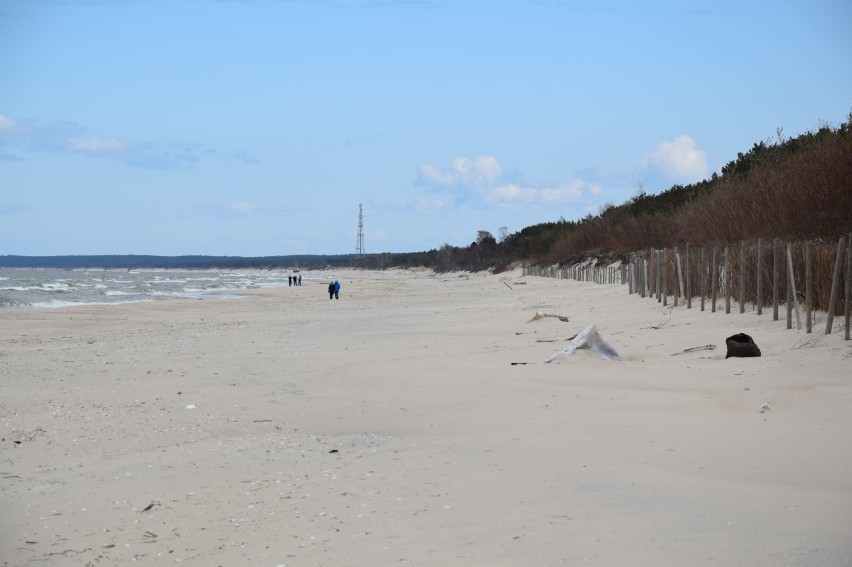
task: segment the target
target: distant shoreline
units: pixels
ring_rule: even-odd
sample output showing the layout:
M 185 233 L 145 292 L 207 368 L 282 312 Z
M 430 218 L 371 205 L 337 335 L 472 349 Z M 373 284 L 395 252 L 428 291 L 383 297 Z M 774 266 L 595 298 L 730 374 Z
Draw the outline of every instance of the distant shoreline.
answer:
M 331 267 L 356 267 L 371 255 L 295 255 L 250 257 L 193 255 L 171 256 L 145 255 L 79 255 L 33 256 L 5 255 L 0 257 L 0 268 L 45 268 L 68 269 L 180 269 L 188 270 L 209 269 L 261 269 L 265 270 L 286 269 L 319 269 Z

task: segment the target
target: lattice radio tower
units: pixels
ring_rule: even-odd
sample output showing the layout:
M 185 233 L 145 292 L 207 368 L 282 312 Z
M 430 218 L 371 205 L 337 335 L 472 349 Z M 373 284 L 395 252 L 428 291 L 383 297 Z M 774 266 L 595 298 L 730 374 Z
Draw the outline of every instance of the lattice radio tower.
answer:
M 366 253 L 364 245 L 363 218 L 363 210 L 362 205 L 363 204 L 359 203 L 359 212 L 358 231 L 356 249 L 356 253 L 359 255 L 363 255 Z

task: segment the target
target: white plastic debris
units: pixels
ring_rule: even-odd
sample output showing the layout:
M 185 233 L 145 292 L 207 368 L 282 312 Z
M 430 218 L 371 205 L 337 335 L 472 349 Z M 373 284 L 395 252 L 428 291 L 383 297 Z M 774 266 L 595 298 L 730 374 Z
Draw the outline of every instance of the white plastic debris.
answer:
M 187 410 L 192 410 L 196 409 L 196 405 L 194 404 L 190 404 L 186 405 L 186 407 Z
M 578 349 L 586 349 L 598 353 L 604 360 L 621 360 L 615 348 L 601 337 L 595 325 L 593 324 L 583 330 L 574 337 L 568 347 L 555 353 L 546 359 L 543 363 L 549 363 L 561 356 L 566 356 L 571 354 Z

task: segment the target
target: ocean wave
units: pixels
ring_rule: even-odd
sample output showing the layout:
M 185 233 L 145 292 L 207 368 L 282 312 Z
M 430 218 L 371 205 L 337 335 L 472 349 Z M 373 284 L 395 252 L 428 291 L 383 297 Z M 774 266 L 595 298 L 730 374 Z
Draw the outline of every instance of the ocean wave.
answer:
M 65 301 L 53 299 L 48 301 L 38 302 L 31 303 L 29 306 L 37 309 L 45 309 L 69 307 L 94 306 L 99 305 L 113 305 L 152 301 L 147 299 L 138 299 L 123 301 L 113 301 L 109 302 L 97 301 Z
M 73 271 L 50 269 L 25 270 L 17 269 L 0 269 L 0 309 L 29 308 L 43 309 L 75 306 L 105 304 L 109 305 L 143 301 L 193 299 L 234 299 L 251 297 L 251 295 L 230 293 L 231 290 L 246 290 L 284 286 L 289 274 L 285 271 L 277 272 L 162 272 L 150 271 L 113 273 Z

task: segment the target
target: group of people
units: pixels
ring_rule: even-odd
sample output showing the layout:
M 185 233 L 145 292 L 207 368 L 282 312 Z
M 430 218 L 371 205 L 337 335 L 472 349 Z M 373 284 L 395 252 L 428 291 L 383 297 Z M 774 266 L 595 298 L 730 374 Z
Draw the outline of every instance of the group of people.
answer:
M 329 299 L 339 299 L 339 294 L 341 287 L 339 281 L 334 281 L 328 284 Z
M 328 284 L 329 299 L 339 299 L 339 295 L 341 287 L 339 281 L 335 280 Z M 294 274 L 292 275 L 288 275 L 288 286 L 302 286 L 302 278 L 301 274 Z

